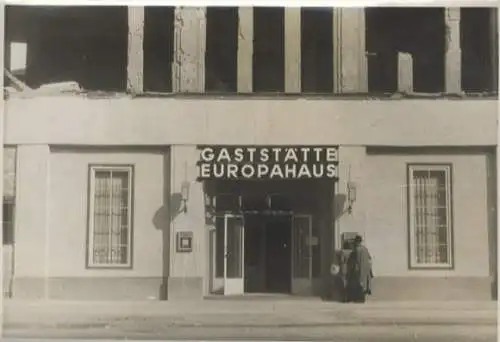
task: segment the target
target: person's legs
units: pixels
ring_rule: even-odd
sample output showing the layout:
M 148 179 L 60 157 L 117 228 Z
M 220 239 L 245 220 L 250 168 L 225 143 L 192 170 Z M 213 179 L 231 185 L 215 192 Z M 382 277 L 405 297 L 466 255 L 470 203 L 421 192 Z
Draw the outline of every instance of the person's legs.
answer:
M 352 283 L 349 281 L 347 281 L 344 290 L 344 299 L 346 303 L 352 302 L 354 298 L 353 297 L 353 290 Z
M 364 290 L 360 283 L 355 285 L 357 285 L 355 289 L 355 302 L 358 303 L 364 303 L 366 300 L 366 295 Z
M 341 279 L 342 292 L 341 297 L 341 301 L 345 303 L 348 302 L 349 297 L 348 290 L 348 284 L 346 279 L 344 278 Z

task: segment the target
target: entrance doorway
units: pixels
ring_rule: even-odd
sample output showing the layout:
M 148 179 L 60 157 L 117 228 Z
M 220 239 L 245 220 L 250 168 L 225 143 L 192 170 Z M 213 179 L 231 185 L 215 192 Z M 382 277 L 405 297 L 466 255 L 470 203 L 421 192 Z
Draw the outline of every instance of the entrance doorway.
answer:
M 330 180 L 308 180 L 250 181 L 214 180 L 204 182 L 205 199 L 208 234 L 207 263 L 207 294 L 230 295 L 278 293 L 306 296 L 319 295 L 326 280 L 327 266 L 331 259 L 330 255 L 333 244 L 334 201 L 335 183 Z
M 215 229 L 211 231 L 211 292 L 226 295 L 240 295 L 246 293 L 274 293 L 312 295 L 312 216 L 287 213 L 276 214 L 272 213 L 232 214 L 227 214 L 217 217 Z

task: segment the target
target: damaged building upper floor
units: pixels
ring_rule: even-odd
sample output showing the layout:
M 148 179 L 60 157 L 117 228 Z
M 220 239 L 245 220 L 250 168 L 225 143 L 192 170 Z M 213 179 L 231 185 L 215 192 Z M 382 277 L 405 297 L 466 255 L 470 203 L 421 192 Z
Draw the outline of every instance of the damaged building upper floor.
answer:
M 498 57 L 497 10 L 493 8 L 327 8 L 233 7 L 40 7 L 6 6 L 5 55 L 6 85 L 12 89 L 35 89 L 56 83 L 73 82 L 81 90 L 140 94 L 144 93 L 247 94 L 370 94 L 382 96 L 398 93 L 433 94 L 492 95 L 497 93 Z

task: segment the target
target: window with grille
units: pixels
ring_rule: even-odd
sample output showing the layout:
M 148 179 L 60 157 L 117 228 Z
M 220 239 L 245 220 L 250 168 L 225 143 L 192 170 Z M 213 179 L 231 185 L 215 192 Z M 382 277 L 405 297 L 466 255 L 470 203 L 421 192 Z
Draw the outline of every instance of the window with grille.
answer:
M 90 166 L 89 240 L 88 267 L 103 267 L 132 268 L 131 258 L 132 252 L 132 206 L 133 166 Z
M 409 165 L 409 206 L 410 260 L 410 268 L 452 268 L 452 262 L 451 182 L 451 165 Z

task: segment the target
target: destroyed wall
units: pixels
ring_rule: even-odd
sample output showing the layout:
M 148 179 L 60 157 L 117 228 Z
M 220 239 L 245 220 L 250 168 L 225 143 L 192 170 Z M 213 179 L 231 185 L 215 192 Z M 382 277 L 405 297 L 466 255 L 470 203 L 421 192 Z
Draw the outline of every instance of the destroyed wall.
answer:
M 345 58 L 358 52 L 348 50 L 366 47 L 368 58 L 368 90 L 372 93 L 395 93 L 398 89 L 398 52 L 407 52 L 411 57 L 413 91 L 421 93 L 443 93 L 446 87 L 446 52 L 450 45 L 450 30 L 444 8 L 367 8 L 361 21 L 366 23 L 366 42 L 357 43 L 350 40 L 364 39 L 365 33 L 345 34 L 348 14 L 343 20 L 334 9 L 302 8 L 290 18 L 284 8 L 249 8 L 250 18 L 242 18 L 242 7 L 214 7 L 200 12 L 206 31 L 198 37 L 193 36 L 196 30 L 187 30 L 182 39 L 204 39 L 203 55 L 201 65 L 204 69 L 204 90 L 209 93 L 233 93 L 242 91 L 238 88 L 239 76 L 250 80 L 250 92 L 277 93 L 290 92 L 286 87 L 288 77 L 299 81 L 291 92 L 330 94 L 337 91 L 346 73 L 353 72 L 343 68 L 342 63 L 351 63 L 350 68 L 361 66 Z M 6 68 L 33 89 L 48 83 L 74 81 L 87 90 L 126 92 L 127 77 L 129 13 L 126 7 L 32 7 L 6 6 Z M 497 88 L 497 21 L 491 8 L 464 8 L 459 11 L 461 71 L 461 88 L 468 92 L 495 92 Z M 143 23 L 143 73 L 143 91 L 167 93 L 182 91 L 195 92 L 199 89 L 181 89 L 173 84 L 173 68 L 184 53 L 182 46 L 189 47 L 184 43 L 175 42 L 175 30 L 183 31 L 184 20 L 182 12 L 177 18 L 173 7 L 145 7 Z M 26 44 L 27 48 L 23 70 L 12 70 L 12 43 Z M 251 68 L 242 72 L 238 62 L 250 63 Z M 249 45 L 247 52 L 238 45 L 243 43 Z M 250 42 L 244 42 L 249 31 Z M 298 71 L 292 64 L 298 60 Z M 348 25 L 354 25 L 357 21 L 350 21 Z
M 424 93 L 439 93 L 445 91 L 445 68 L 446 52 L 450 45 L 450 28 L 446 22 L 446 14 L 443 8 L 370 8 L 366 10 L 367 45 L 369 69 L 369 90 L 375 92 L 393 92 L 397 89 L 398 67 L 398 52 L 406 52 L 412 56 L 413 64 L 414 91 Z M 495 8 L 462 8 L 458 13 L 460 35 L 459 35 L 461 55 L 461 89 L 467 92 L 495 92 L 498 88 L 495 76 L 498 72 L 497 21 Z
M 127 45 L 127 35 L 128 31 L 126 7 L 20 7 L 8 6 L 6 10 L 7 14 L 6 42 L 7 46 L 12 42 L 23 42 L 27 44 L 26 68 L 24 77 L 27 84 L 34 89 L 44 84 L 58 82 L 77 81 L 84 89 L 124 91 L 126 85 Z M 6 60 L 10 60 L 10 56 L 6 56 Z

